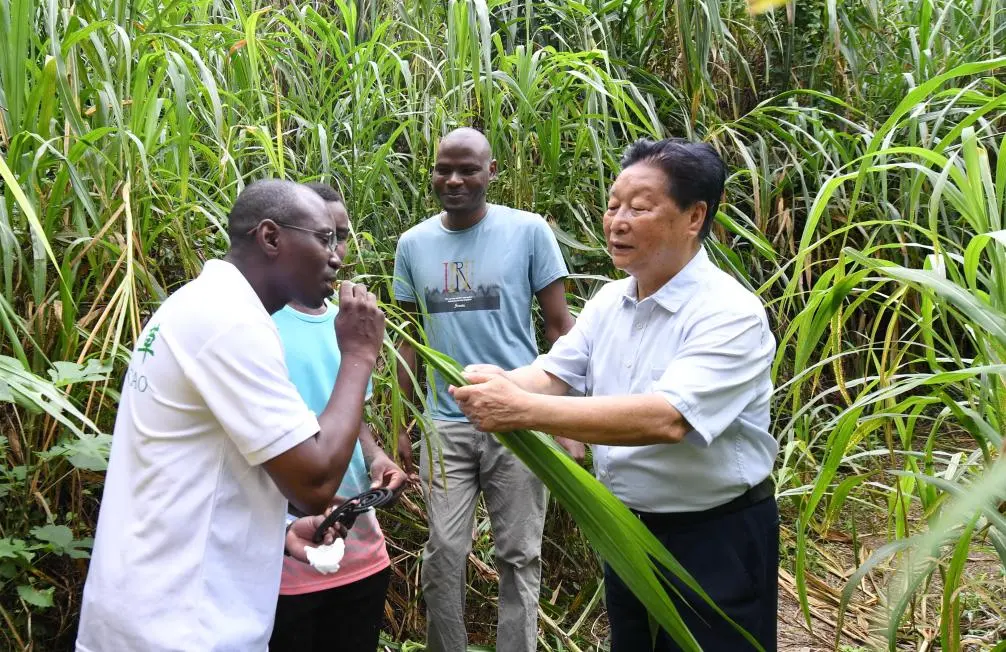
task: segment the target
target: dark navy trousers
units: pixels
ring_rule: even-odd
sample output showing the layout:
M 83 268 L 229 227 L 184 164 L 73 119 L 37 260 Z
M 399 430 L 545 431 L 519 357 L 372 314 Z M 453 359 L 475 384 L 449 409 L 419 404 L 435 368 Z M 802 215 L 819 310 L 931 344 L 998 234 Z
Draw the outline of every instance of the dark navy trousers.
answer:
M 756 639 L 767 652 L 775 652 L 778 613 L 777 580 L 779 557 L 779 521 L 777 505 L 773 497 L 731 512 L 707 517 L 703 513 L 667 514 L 637 514 L 640 518 L 722 610 Z M 653 643 L 647 610 L 605 563 L 605 597 L 611 632 L 611 652 L 668 652 L 680 650 L 667 633 L 660 629 Z M 670 580 L 691 604 L 685 604 L 671 591 L 671 598 L 686 624 L 705 652 L 740 652 L 756 649 L 703 601 L 676 580 Z

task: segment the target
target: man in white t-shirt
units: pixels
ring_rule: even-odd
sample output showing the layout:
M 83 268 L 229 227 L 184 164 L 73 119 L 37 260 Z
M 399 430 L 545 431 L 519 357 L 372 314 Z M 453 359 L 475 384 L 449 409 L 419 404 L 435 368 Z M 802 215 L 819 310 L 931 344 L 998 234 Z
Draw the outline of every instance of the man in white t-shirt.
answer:
M 274 617 L 285 535 L 288 553 L 303 557 L 303 538 L 320 519 L 301 521 L 285 534 L 287 500 L 308 514 L 319 514 L 331 503 L 357 439 L 366 388 L 383 339 L 384 317 L 372 292 L 345 281 L 340 288 L 340 312 L 335 324 L 343 361 L 328 406 L 317 416 L 308 409 L 289 378 L 278 333 L 270 315 L 292 300 L 315 308 L 331 295 L 338 263 L 334 222 L 322 199 L 310 189 L 291 182 L 272 180 L 255 183 L 242 190 L 229 216 L 230 251 L 224 259 L 208 261 L 199 277 L 179 289 L 155 312 L 139 337 L 125 376 L 90 567 L 84 590 L 76 651 L 265 651 Z

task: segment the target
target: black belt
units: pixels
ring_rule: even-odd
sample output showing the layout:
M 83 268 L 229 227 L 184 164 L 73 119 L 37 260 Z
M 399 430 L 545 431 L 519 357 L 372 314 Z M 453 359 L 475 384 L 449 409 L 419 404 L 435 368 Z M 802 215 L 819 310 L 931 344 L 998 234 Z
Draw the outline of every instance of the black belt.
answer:
M 775 497 L 775 486 L 770 476 L 733 500 L 704 511 L 690 512 L 643 512 L 636 510 L 630 510 L 651 529 L 662 529 L 702 522 L 727 514 L 733 513 Z

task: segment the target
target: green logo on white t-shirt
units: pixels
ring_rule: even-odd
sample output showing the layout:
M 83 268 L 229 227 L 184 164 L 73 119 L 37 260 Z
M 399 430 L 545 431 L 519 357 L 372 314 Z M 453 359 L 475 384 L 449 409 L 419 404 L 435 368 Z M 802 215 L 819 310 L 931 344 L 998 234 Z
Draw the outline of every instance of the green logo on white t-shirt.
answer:
M 154 355 L 153 346 L 159 330 L 159 325 L 153 325 L 149 330 L 147 335 L 141 347 L 136 351 L 144 353 L 143 360 L 145 362 L 148 354 L 150 355 Z

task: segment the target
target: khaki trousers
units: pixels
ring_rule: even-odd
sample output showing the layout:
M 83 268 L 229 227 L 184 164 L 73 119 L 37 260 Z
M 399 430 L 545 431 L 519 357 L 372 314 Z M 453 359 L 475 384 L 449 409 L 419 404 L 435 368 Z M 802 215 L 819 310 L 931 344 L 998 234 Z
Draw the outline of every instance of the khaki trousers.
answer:
M 429 520 L 429 539 L 424 548 L 421 578 L 427 612 L 427 650 L 434 652 L 464 652 L 468 646 L 464 616 L 467 558 L 471 549 L 474 514 L 479 491 L 484 494 L 494 537 L 497 568 L 500 577 L 497 640 L 497 652 L 531 652 L 536 649 L 538 604 L 541 568 L 540 557 L 547 493 L 541 481 L 492 435 L 480 432 L 467 422 L 433 421 L 437 433 L 432 438 L 432 472 L 428 442 L 424 440 L 420 449 L 420 471 Z M 442 457 L 442 466 L 437 454 L 438 443 Z

